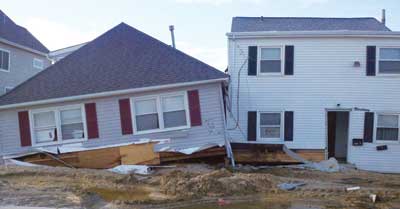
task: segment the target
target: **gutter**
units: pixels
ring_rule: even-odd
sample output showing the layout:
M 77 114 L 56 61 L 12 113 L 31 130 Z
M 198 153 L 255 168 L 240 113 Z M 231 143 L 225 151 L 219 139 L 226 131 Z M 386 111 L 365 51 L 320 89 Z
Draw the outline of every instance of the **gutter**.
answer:
M 139 88 L 119 90 L 88 94 L 73 96 L 58 98 L 42 100 L 29 102 L 19 103 L 0 106 L 0 110 L 15 108 L 19 108 L 29 106 L 39 105 L 46 104 L 62 102 L 66 102 L 78 100 L 98 98 L 101 97 L 105 97 L 121 95 L 134 93 L 141 92 L 157 90 L 167 88 L 172 88 L 189 86 L 194 85 L 205 84 L 219 82 L 228 82 L 228 77 L 225 78 L 215 79 L 199 81 L 174 84 L 171 84 L 155 86 Z
M 384 38 L 400 38 L 400 32 L 396 31 L 352 31 L 343 30 L 339 31 L 268 31 L 246 32 L 234 32 L 226 33 L 226 36 L 231 39 L 236 38 L 255 38 L 278 37 L 291 37 L 289 38 L 298 37 L 302 37 L 300 38 L 307 37 L 361 37 Z
M 2 38 L 0 38 L 0 42 L 2 42 L 9 45 L 25 50 L 33 53 L 41 55 L 47 57 L 47 53 L 42 52 L 31 48 L 27 47 L 24 46 L 7 40 Z

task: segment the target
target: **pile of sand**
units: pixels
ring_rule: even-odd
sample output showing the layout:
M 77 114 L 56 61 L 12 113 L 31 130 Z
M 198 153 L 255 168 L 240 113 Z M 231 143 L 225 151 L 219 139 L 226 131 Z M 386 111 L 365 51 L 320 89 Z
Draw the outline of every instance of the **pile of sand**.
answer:
M 272 182 L 271 176 L 267 174 L 255 174 L 233 173 L 225 169 L 221 169 L 204 174 L 198 174 L 181 171 L 174 171 L 166 175 L 162 176 L 160 184 L 161 184 L 161 191 L 168 195 L 178 196 L 182 198 L 188 198 L 204 196 L 217 196 L 240 195 L 254 194 L 256 192 L 264 192 L 275 188 Z

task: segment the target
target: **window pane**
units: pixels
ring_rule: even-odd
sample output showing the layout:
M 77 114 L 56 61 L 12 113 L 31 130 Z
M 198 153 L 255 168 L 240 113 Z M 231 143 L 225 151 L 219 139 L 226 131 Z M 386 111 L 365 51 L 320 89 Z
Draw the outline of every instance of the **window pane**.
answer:
M 162 107 L 164 112 L 174 111 L 179 110 L 184 110 L 184 97 L 182 96 L 174 96 L 170 97 L 164 97 L 162 100 L 163 107 L 162 105 Z
M 73 109 L 71 110 L 65 110 L 61 111 L 61 123 L 63 124 L 80 123 L 82 122 L 82 116 L 81 109 Z
M 397 141 L 398 139 L 398 128 L 378 128 L 377 130 L 377 134 L 376 139 L 378 140 L 382 140 Z
M 136 101 L 135 104 L 135 114 L 138 115 L 142 115 L 151 113 L 155 113 L 157 112 L 157 108 L 156 101 L 155 99 L 149 99 L 151 100 L 146 100 Z
M 3 69 L 3 51 L 0 50 L 0 69 Z
M 280 128 L 278 127 L 262 127 L 261 126 L 260 131 L 261 138 L 280 138 Z
M 55 116 L 54 112 L 50 111 L 52 112 L 35 113 L 34 116 L 34 124 L 35 128 L 45 127 L 54 126 L 55 126 Z
M 261 60 L 280 60 L 281 58 L 281 49 L 279 48 L 262 48 L 261 51 Z
M 280 125 L 281 116 L 280 113 L 261 113 L 260 116 L 260 124 L 263 125 Z
M 33 65 L 34 67 L 39 69 L 43 69 L 43 60 L 38 59 L 34 58 L 36 59 L 33 59 Z
M 73 124 L 61 125 L 62 136 L 62 140 L 79 139 L 83 139 L 84 137 L 84 132 L 83 123 L 75 123 Z
M 149 114 L 145 115 L 142 115 L 136 116 L 136 122 L 137 130 L 140 131 L 146 130 L 157 129 L 159 128 L 158 114 Z
M 185 126 L 186 124 L 186 114 L 185 110 L 183 110 L 179 111 L 167 112 L 163 113 L 164 121 L 164 127 L 167 128 L 174 127 Z
M 380 51 L 380 59 L 400 59 L 400 48 L 381 48 Z
M 380 61 L 379 64 L 379 72 L 381 73 L 396 74 L 400 74 L 400 61 Z
M 49 128 L 51 129 L 39 130 L 35 131 L 35 135 L 36 143 L 39 143 L 50 142 L 54 141 L 55 137 L 55 132 L 56 128 Z
M 260 64 L 260 72 L 263 73 L 272 73 L 281 72 L 281 61 L 276 60 L 274 61 L 270 61 L 262 60 Z
M 9 69 L 9 53 L 7 52 L 2 52 L 2 63 L 1 68 L 7 70 Z
M 398 128 L 398 120 L 399 120 L 397 115 L 378 115 L 378 127 L 393 128 Z

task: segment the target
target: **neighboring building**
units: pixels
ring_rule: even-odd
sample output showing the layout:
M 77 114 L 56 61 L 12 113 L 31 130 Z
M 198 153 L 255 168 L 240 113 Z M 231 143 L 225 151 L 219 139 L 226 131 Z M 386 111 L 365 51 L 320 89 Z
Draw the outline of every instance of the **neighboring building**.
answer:
M 28 79 L 44 69 L 51 64 L 49 59 L 46 57 L 49 50 L 26 29 L 16 24 L 4 13 L 0 9 L 0 95 L 4 94 L 24 81 Z
M 39 147 L 52 147 L 70 143 L 82 143 L 84 147 L 91 147 L 137 141 L 144 138 L 157 139 L 171 139 L 170 143 L 160 144 L 156 149 L 171 150 L 205 146 L 209 144 L 224 144 L 224 119 L 222 87 L 227 80 L 227 75 L 125 24 L 121 23 L 39 74 L 0 98 L 0 140 L 4 154 L 20 153 L 34 150 Z
M 83 46 L 87 44 L 87 42 L 85 43 L 83 43 L 60 49 L 52 51 L 49 53 L 49 57 L 52 61 L 53 63 L 57 62 L 77 50 Z
M 320 151 L 325 154 L 325 158 L 334 157 L 354 164 L 361 169 L 388 172 L 400 172 L 400 140 L 399 136 L 400 114 L 400 32 L 393 32 L 382 23 L 373 18 L 324 18 L 234 17 L 231 30 L 228 34 L 229 51 L 230 99 L 228 103 L 232 113 L 227 125 L 228 133 L 231 141 L 251 143 L 283 144 L 291 149 Z

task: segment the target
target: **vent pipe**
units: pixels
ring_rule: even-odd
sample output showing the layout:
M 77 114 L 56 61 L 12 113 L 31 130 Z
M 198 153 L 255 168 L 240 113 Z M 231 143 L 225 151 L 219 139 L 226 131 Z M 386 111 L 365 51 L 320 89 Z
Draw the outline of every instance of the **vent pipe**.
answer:
M 386 14 L 385 9 L 382 9 L 382 19 L 381 20 L 382 24 L 386 25 Z
M 174 48 L 176 48 L 175 42 L 174 29 L 174 25 L 170 25 L 169 28 L 170 32 L 171 32 L 172 46 Z

